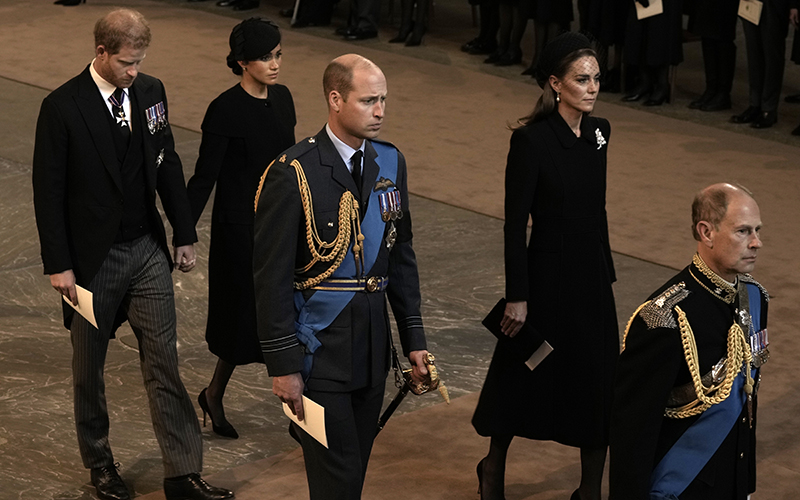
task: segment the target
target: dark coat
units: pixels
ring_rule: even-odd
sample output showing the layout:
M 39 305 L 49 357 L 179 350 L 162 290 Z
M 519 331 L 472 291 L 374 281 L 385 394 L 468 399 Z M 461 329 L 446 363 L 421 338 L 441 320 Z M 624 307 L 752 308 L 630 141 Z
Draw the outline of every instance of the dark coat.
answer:
M 635 65 L 660 66 L 676 65 L 683 61 L 682 40 L 682 6 L 683 0 L 663 0 L 663 13 L 638 21 L 635 8 L 631 8 L 628 14 L 628 22 L 625 37 L 624 60 L 626 64 Z
M 253 98 L 238 84 L 218 96 L 209 106 L 202 125 L 203 137 L 194 175 L 189 181 L 187 189 L 195 222 L 200 218 L 212 190 L 216 186 L 212 216 L 209 261 L 209 300 L 206 339 L 211 352 L 229 363 L 237 365 L 263 361 L 258 344 L 252 263 L 254 200 L 260 177 L 268 164 L 281 152 L 294 144 L 295 111 L 291 94 L 286 86 L 271 85 L 268 100 Z
M 505 240 L 506 298 L 510 301 L 528 301 L 528 321 L 555 349 L 532 373 L 523 363 L 513 363 L 501 340 L 495 351 L 473 420 L 477 433 L 487 436 L 509 434 L 536 439 L 553 440 L 567 445 L 596 447 L 606 444 L 611 401 L 611 389 L 619 346 L 617 321 L 611 283 L 616 280 L 610 251 L 605 207 L 607 142 L 610 136 L 610 125 L 603 119 L 584 115 L 579 139 L 557 112 L 545 119 L 515 130 L 512 136 L 506 171 Z M 528 217 L 533 219 L 530 241 L 525 245 Z
M 355 182 L 324 129 L 314 137 L 305 139 L 282 154 L 268 170 L 260 195 L 255 219 L 254 274 L 259 335 L 265 360 L 270 376 L 277 376 L 300 372 L 303 366 L 304 348 L 297 340 L 292 282 L 319 275 L 328 265 L 317 263 L 306 273 L 296 274 L 296 270 L 310 262 L 303 207 L 299 191 L 296 171 L 289 163 L 296 159 L 302 165 L 312 193 L 315 223 L 323 240 L 332 241 L 338 232 L 339 201 L 345 191 L 356 192 Z M 412 243 L 411 218 L 408 209 L 407 175 L 404 157 L 398 150 L 398 176 L 396 184 L 401 193 L 404 216 L 395 222 L 398 232 L 396 243 L 390 252 L 384 244 L 367 276 L 389 276 L 389 288 L 386 292 L 357 293 L 330 326 L 316 335 L 323 346 L 316 351 L 307 387 L 313 390 L 344 392 L 383 383 L 388 369 L 389 341 L 388 299 L 396 319 L 403 351 L 406 357 L 410 351 L 427 349 L 420 314 L 419 278 Z M 375 162 L 376 152 L 368 140 L 364 156 L 363 193 L 370 193 L 376 182 L 379 168 Z M 315 292 L 307 291 L 303 293 L 308 298 Z M 352 252 L 345 258 L 352 259 Z
M 87 67 L 83 72 L 54 91 L 43 100 L 37 125 L 33 164 L 34 204 L 45 274 L 53 274 L 72 269 L 79 285 L 87 287 L 105 259 L 119 230 L 123 214 L 122 178 L 108 117 L 109 112 Z M 174 140 L 169 126 L 152 134 L 148 130 L 145 109 L 162 102 L 167 110 L 167 101 L 163 85 L 158 79 L 140 73 L 130 89 L 133 132 L 143 137 L 144 175 L 146 186 L 146 207 L 151 229 L 170 263 L 172 262 L 164 227 L 155 203 L 156 190 L 173 231 L 173 246 L 190 245 L 197 241 L 188 201 L 180 159 L 174 150 Z M 64 305 L 65 326 L 69 327 L 74 309 Z M 158 165 L 157 160 L 163 151 L 163 158 Z
M 689 30 L 699 36 L 721 41 L 734 41 L 736 34 L 736 24 L 738 17 L 739 0 L 697 0 L 690 5 L 692 10 L 689 17 Z
M 534 19 L 537 23 L 548 24 L 556 24 L 566 29 L 569 29 L 569 24 L 574 18 L 572 0 L 526 0 L 531 3 L 530 8 L 530 18 Z
M 610 476 L 611 500 L 649 500 L 651 472 L 678 439 L 700 416 L 672 420 L 663 415 L 671 389 L 691 382 L 677 323 L 672 326 L 649 327 L 639 314 L 632 321 L 618 365 L 611 433 Z M 744 500 L 755 488 L 755 424 L 749 429 L 746 407 L 720 447 L 696 478 L 679 498 L 683 500 Z M 690 294 L 676 305 L 684 311 L 695 336 L 701 374 L 705 374 L 726 354 L 727 334 L 735 318 L 736 300 L 728 304 L 705 288 L 717 288 L 693 263 L 671 279 L 649 298 L 655 298 L 674 284 L 683 282 Z M 767 327 L 767 295 L 762 293 L 761 329 Z

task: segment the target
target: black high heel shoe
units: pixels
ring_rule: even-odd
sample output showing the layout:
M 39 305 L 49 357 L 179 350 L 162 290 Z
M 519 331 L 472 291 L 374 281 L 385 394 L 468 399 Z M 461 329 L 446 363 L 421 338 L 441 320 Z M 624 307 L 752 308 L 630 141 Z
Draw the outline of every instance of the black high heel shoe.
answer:
M 225 423 L 219 426 L 214 422 L 213 417 L 209 409 L 206 394 L 207 388 L 204 388 L 198 396 L 198 403 L 203 412 L 203 426 L 206 427 L 206 416 L 208 415 L 211 419 L 213 432 L 221 436 L 233 439 L 237 439 L 239 436 L 236 430 L 229 422 L 225 421 Z
M 482 488 L 483 467 L 486 457 L 484 457 L 477 465 L 476 469 L 478 480 L 478 493 L 481 499 L 481 500 L 485 500 L 484 499 Z M 505 497 L 502 498 L 505 500 Z

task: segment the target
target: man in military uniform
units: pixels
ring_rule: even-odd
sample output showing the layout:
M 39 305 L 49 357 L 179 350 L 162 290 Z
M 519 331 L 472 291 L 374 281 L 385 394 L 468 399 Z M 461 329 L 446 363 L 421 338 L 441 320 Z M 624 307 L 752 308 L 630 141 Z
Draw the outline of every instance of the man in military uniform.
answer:
M 350 53 L 333 60 L 324 71 L 323 85 L 329 111 L 328 124 L 315 136 L 307 138 L 283 153 L 265 170 L 257 196 L 254 241 L 254 273 L 259 337 L 264 358 L 273 381 L 273 391 L 302 421 L 304 414 L 302 395 L 324 406 L 328 449 L 296 427 L 303 447 L 311 500 L 359 499 L 383 399 L 391 342 L 386 297 L 393 309 L 404 354 L 410 359 L 416 383 L 426 379 L 426 344 L 420 313 L 419 281 L 412 239 L 404 157 L 393 145 L 375 140 L 383 123 L 387 90 L 386 78 L 374 62 Z
M 767 359 L 767 293 L 750 275 L 762 244 L 759 235 L 761 221 L 758 204 L 746 189 L 728 184 L 716 184 L 703 189 L 695 198 L 692 209 L 693 231 L 698 250 L 691 264 L 662 286 L 634 314 L 627 330 L 618 367 L 611 425 L 610 499 L 615 500 L 679 499 L 684 500 L 745 499 L 755 488 L 755 448 L 756 400 L 761 366 Z

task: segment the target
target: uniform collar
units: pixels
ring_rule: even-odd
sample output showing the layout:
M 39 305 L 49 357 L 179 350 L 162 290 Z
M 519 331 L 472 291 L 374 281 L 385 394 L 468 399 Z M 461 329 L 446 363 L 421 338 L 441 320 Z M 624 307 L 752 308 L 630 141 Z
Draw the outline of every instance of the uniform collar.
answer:
M 723 279 L 710 268 L 697 253 L 695 254 L 690 268 L 690 272 L 692 276 L 700 285 L 717 298 L 728 304 L 732 304 L 736 298 L 737 290 L 736 283 L 732 284 Z
M 347 168 L 352 174 L 352 157 L 357 150 L 352 148 L 337 137 L 330 128 L 329 124 L 326 123 L 325 130 L 335 148 L 339 154 Z M 364 153 L 366 140 L 362 140 L 361 146 L 358 150 L 362 151 L 362 155 Z

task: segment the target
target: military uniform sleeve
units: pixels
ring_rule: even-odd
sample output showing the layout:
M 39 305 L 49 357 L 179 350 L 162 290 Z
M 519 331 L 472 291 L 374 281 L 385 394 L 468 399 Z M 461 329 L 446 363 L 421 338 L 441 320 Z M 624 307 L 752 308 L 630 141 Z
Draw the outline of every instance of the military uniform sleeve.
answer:
M 291 166 L 275 161 L 269 169 L 262 187 L 255 216 L 254 231 L 253 267 L 257 317 L 257 330 L 263 356 L 270 376 L 280 376 L 302 371 L 304 350 L 296 337 L 293 282 L 299 232 L 304 217 L 295 170 Z
M 412 244 L 412 227 L 407 186 L 407 171 L 404 156 L 398 151 L 398 185 L 401 195 L 401 204 L 403 208 L 403 217 L 396 221 L 397 240 L 389 255 L 389 287 L 387 291 L 388 299 L 396 320 L 404 355 L 408 356 L 411 351 L 427 349 L 420 309 L 421 301 L 418 270 L 415 254 Z
M 618 361 L 610 433 L 610 500 L 649 500 L 650 477 L 655 465 L 656 450 L 667 400 L 683 360 L 679 330 L 665 327 L 649 329 L 641 317 L 637 316 L 633 322 L 626 340 L 626 346 Z
M 48 275 L 62 272 L 73 268 L 69 247 L 66 220 L 66 185 L 69 133 L 56 103 L 48 97 L 42 103 L 36 129 L 32 175 L 35 213 L 40 242 L 44 273 Z
M 173 230 L 173 246 L 177 247 L 195 243 L 197 239 L 194 220 L 192 216 L 181 161 L 175 150 L 174 141 L 170 126 L 168 124 L 164 132 L 163 146 L 164 150 L 164 158 L 157 170 L 157 189 L 165 213 Z M 168 108 L 166 95 L 162 83 L 157 80 L 157 84 L 160 88 L 165 111 L 168 117 Z M 154 161 L 154 159 L 147 159 L 147 161 Z
M 516 301 L 526 301 L 529 297 L 527 246 L 527 227 L 537 182 L 538 168 L 536 164 L 534 148 L 527 129 L 521 127 L 512 134 L 505 175 L 505 209 L 504 244 L 506 287 L 506 299 L 511 302 Z

